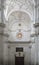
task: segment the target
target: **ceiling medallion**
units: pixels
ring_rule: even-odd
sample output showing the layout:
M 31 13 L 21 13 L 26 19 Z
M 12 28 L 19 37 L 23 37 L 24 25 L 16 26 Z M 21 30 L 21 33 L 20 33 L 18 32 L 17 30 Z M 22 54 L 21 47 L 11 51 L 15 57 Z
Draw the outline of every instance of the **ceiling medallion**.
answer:
M 18 33 L 17 36 L 17 38 L 21 39 L 22 37 L 22 33 Z

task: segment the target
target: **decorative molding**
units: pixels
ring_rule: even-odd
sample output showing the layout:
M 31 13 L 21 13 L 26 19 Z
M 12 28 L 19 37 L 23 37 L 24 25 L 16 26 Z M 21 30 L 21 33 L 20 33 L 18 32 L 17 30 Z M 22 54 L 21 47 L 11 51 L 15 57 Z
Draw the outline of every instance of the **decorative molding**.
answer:
M 0 27 L 4 28 L 5 26 L 5 24 L 4 23 L 0 23 Z
M 31 33 L 30 37 L 34 37 L 39 35 L 39 31 L 38 33 L 32 34 Z
M 32 42 L 30 41 L 6 41 L 6 43 L 11 43 L 9 44 L 17 43 L 20 44 L 18 43 L 22 44 L 25 43 L 26 44 L 30 44 Z
M 22 33 L 20 32 L 18 32 L 16 37 L 19 39 L 23 38 L 22 37 Z
M 31 34 L 30 37 L 34 37 L 35 35 L 36 34 Z
M 39 22 L 34 24 L 33 24 L 35 28 L 38 27 L 39 27 Z
M 9 35 L 8 34 L 0 33 L 0 35 L 7 37 L 9 37 Z

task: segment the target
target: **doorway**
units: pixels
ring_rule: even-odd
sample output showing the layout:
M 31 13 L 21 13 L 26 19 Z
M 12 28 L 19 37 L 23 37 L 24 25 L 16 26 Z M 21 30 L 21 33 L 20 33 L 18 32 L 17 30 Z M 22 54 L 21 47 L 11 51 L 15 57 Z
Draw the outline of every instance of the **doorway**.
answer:
M 16 57 L 15 55 L 15 65 L 24 65 L 24 57 Z

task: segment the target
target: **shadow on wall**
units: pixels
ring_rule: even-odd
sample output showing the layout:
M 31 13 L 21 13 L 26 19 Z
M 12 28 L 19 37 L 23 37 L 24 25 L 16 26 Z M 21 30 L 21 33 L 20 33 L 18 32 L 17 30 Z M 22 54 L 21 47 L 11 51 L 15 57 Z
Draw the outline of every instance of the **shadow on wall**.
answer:
M 4 65 L 2 58 L 0 61 L 0 65 Z

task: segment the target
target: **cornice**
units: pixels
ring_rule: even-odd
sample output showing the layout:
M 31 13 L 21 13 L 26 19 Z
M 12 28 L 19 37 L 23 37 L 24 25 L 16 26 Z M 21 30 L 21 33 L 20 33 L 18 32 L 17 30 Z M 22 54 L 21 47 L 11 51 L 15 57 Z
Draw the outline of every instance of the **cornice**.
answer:
M 30 42 L 32 41 L 6 41 L 6 43 L 11 43 L 9 44 L 17 43 L 24 44 L 22 43 L 28 44 L 32 43 Z
M 39 35 L 39 31 L 38 33 L 32 34 L 31 33 L 30 37 L 34 37 Z
M 34 24 L 33 24 L 35 28 L 38 27 L 39 27 L 39 22 Z
M 8 34 L 0 33 L 0 35 L 7 37 L 9 37 L 9 35 Z

